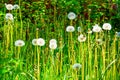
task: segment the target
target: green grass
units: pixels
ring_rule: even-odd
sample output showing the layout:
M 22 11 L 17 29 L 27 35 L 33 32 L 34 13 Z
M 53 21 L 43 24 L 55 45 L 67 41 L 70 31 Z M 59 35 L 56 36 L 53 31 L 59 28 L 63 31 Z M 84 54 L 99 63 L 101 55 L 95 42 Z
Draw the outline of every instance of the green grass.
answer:
M 120 37 L 117 37 L 113 29 L 110 31 L 104 31 L 104 30 L 98 33 L 94 33 L 94 32 L 91 34 L 87 33 L 87 30 L 91 29 L 92 31 L 92 27 L 93 23 L 88 22 L 87 25 L 84 25 L 84 19 L 81 18 L 77 23 L 77 17 L 75 20 L 71 20 L 71 22 L 67 17 L 67 11 L 64 16 L 63 14 L 61 17 L 57 17 L 56 10 L 56 6 L 54 6 L 54 11 L 53 15 L 47 15 L 47 18 L 44 18 L 44 15 L 39 13 L 35 15 L 38 18 L 35 18 L 34 25 L 29 19 L 25 22 L 22 18 L 25 14 L 21 14 L 21 10 L 16 11 L 14 10 L 10 12 L 16 17 L 13 24 L 11 21 L 6 22 L 5 19 L 3 25 L 1 22 L 0 26 L 0 30 L 2 33 L 2 38 L 0 41 L 0 80 L 119 80 L 120 78 L 120 68 L 119 70 L 120 64 Z M 32 45 L 32 40 L 35 38 L 41 38 L 45 39 L 45 45 L 40 47 L 41 46 L 36 46 Z M 58 46 L 55 50 L 51 50 L 49 47 L 49 40 L 53 38 L 57 40 L 57 46 Z M 15 46 L 15 41 L 19 39 L 24 40 L 25 42 L 25 46 L 21 47 L 19 47 Z M 87 38 L 85 42 L 79 42 L 77 38 L 80 34 L 84 34 Z M 83 67 L 78 70 L 74 70 L 72 67 L 74 63 L 80 63 Z M 66 32 L 66 27 L 70 25 L 73 25 L 76 31 L 72 32 Z M 82 32 L 77 32 L 77 30 L 78 24 L 83 29 Z M 102 39 L 103 41 L 102 45 L 95 41 L 98 39 Z M 104 23 L 96 22 L 99 24 L 103 24 Z M 50 18 L 54 21 L 49 21 L 50 19 Z

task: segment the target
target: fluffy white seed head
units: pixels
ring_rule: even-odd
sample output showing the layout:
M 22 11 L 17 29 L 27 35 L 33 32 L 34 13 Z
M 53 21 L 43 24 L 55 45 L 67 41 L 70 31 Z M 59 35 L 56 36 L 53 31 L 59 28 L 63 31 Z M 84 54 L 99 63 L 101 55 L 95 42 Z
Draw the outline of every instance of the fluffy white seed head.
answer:
M 24 46 L 25 44 L 26 43 L 22 40 L 16 40 L 15 42 L 15 46 Z
M 57 43 L 50 43 L 49 45 L 50 49 L 54 50 L 55 49 L 57 48 Z
M 6 20 L 10 20 L 13 21 L 14 19 L 12 14 L 10 13 L 6 13 L 5 18 Z
M 37 44 L 38 46 L 38 41 L 37 43 L 38 39 L 33 39 L 32 42 L 32 44 L 36 46 Z
M 76 29 L 72 26 L 67 26 L 66 31 L 69 32 L 74 32 L 75 30 Z
M 78 37 L 78 41 L 81 42 L 82 42 L 86 41 L 86 37 L 82 34 L 81 33 Z
M 78 69 L 82 68 L 82 65 L 78 63 L 74 63 L 76 64 L 73 64 L 72 68 L 76 70 L 80 70 Z
M 13 7 L 13 9 L 19 9 L 20 8 L 19 5 L 15 4 Z
M 33 39 L 32 42 L 33 45 L 35 46 L 39 45 L 37 46 L 44 46 L 45 44 L 45 40 L 43 38 L 39 38 L 37 39 Z
M 111 30 L 112 27 L 111 24 L 107 23 L 104 23 L 102 28 L 105 30 Z
M 56 39 L 52 39 L 48 42 L 51 44 L 53 43 L 57 43 L 57 40 Z
M 72 20 L 76 18 L 76 14 L 74 12 L 70 12 L 69 14 L 68 12 L 68 17 L 71 21 Z
M 13 9 L 13 5 L 11 4 L 6 4 L 5 2 L 5 5 L 7 9 L 8 10 L 12 10 Z
M 92 31 L 95 32 L 100 32 L 102 30 L 100 26 L 97 25 L 99 24 L 95 24 L 93 27 Z
M 43 38 L 39 38 L 38 40 L 37 38 L 37 44 L 40 46 L 44 46 L 45 44 L 45 40 Z

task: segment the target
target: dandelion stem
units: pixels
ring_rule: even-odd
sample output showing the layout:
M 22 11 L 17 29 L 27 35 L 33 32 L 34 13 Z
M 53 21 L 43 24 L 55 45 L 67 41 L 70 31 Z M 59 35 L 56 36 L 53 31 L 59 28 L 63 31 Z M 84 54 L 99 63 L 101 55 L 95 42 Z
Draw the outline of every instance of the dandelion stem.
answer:
M 116 35 L 113 42 L 113 60 L 117 59 L 116 58 L 115 55 L 116 57 Z M 113 67 L 113 80 L 116 80 L 116 64 L 114 64 Z
M 63 51 L 62 50 L 63 44 L 62 46 L 62 41 L 60 41 L 61 50 L 60 51 L 60 74 L 62 71 L 62 62 L 63 64 L 62 57 L 63 59 L 62 53 Z
M 70 48 L 71 47 L 70 51 L 71 49 L 71 55 L 73 56 L 72 59 L 73 57 L 72 61 L 72 65 L 75 61 L 74 60 L 74 53 L 73 55 L 74 51 L 73 53 L 74 49 L 74 46 L 72 38 L 72 32 L 70 32 L 70 46 L 71 44 Z M 71 58 L 71 57 L 70 56 L 70 58 Z
M 13 54 L 13 26 L 11 24 L 10 26 L 11 30 L 10 28 L 11 34 L 11 39 L 10 37 L 11 41 L 11 51 Z
M 102 52 L 103 64 L 103 68 L 102 73 L 105 72 L 105 49 L 104 51 L 105 47 L 104 49 L 105 46 L 103 44 L 102 48 Z M 105 77 L 102 79 L 105 80 Z M 102 77 L 103 77 L 103 76 L 102 75 Z
M 95 78 L 98 80 L 97 77 L 98 79 L 98 62 L 97 58 L 98 54 L 97 56 L 98 50 L 97 52 L 97 47 L 95 47 L 95 61 L 94 66 L 95 74 Z M 95 41 L 96 40 L 98 39 L 98 33 L 96 33 Z
M 91 72 L 92 72 L 91 69 L 92 71 L 91 64 L 91 60 L 92 56 L 91 58 L 91 53 L 90 40 L 90 34 L 88 34 L 88 53 L 89 57 L 88 62 L 89 63 L 88 66 L 88 73 L 90 76 L 90 80 L 92 75 Z
M 38 46 L 37 47 L 37 51 L 38 57 L 37 55 L 38 59 L 38 80 L 40 80 L 40 52 L 41 50 L 39 48 L 40 51 L 38 51 Z
M 84 44 L 84 43 L 80 45 L 83 45 L 81 49 L 82 59 L 82 80 L 85 80 L 85 76 L 84 78 L 85 74 L 85 59 L 84 48 L 83 50 L 84 46 L 83 48 Z

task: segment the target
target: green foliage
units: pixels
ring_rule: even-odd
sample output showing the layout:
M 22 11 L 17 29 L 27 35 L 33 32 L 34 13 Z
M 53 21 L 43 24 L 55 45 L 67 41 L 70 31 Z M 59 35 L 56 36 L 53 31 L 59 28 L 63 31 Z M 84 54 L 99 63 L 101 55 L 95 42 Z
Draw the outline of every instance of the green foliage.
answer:
M 116 2 L 114 1 L 108 2 L 107 0 L 103 1 L 99 0 L 61 0 L 20 0 L 16 1 L 10 0 L 2 0 L 0 4 L 0 80 L 39 80 L 39 78 L 42 80 L 99 80 L 118 80 L 120 77 L 120 70 L 119 68 L 120 64 L 120 60 L 119 56 L 120 50 L 119 51 L 120 41 L 119 43 L 120 38 L 116 35 L 115 31 L 120 31 L 119 27 L 120 25 L 119 20 L 120 22 L 120 1 Z M 103 23 L 110 23 L 112 26 L 112 31 L 107 31 L 103 30 L 99 33 L 93 33 L 89 34 L 88 31 L 92 29 L 94 24 L 103 25 Z M 32 40 L 40 37 L 45 39 L 45 45 L 41 47 L 32 45 Z M 16 10 L 8 11 L 5 7 L 5 3 L 20 4 L 20 9 Z M 49 43 L 50 39 L 56 39 L 58 47 L 54 50 L 49 49 Z M 21 39 L 25 42 L 25 46 L 21 47 L 15 46 L 15 40 Z M 13 14 L 14 18 L 14 21 L 6 21 L 5 16 L 8 12 Z M 78 41 L 78 37 L 81 33 L 87 38 L 85 42 L 81 43 Z M 73 12 L 76 14 L 76 18 L 73 20 L 68 19 L 68 12 Z M 66 31 L 66 27 L 70 25 L 75 27 L 75 31 L 70 33 Z M 73 69 L 73 64 L 79 63 L 83 66 L 79 69 Z M 103 40 L 103 44 L 101 45 L 95 40 L 99 39 L 99 38 Z M 79 25 L 82 30 L 80 32 L 76 31 Z

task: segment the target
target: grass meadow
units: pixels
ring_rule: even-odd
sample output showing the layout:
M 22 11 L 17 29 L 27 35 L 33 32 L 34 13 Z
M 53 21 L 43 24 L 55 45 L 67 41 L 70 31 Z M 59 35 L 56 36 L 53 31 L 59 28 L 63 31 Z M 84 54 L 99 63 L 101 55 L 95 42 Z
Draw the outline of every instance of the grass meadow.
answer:
M 17 7 L 11 9 L 11 5 L 9 3 L 5 4 L 3 4 L 3 9 L 1 9 L 0 14 L 0 70 L 0 80 L 120 80 L 120 33 L 119 31 L 115 31 L 114 26 L 116 25 L 112 25 L 112 23 L 111 18 L 107 19 L 106 18 L 104 14 L 102 15 L 102 19 L 99 17 L 93 18 L 94 22 L 91 22 L 91 17 L 92 9 L 87 9 L 88 11 L 88 16 L 87 20 L 84 18 L 82 13 L 76 12 L 74 11 L 76 10 L 69 10 L 67 6 L 68 11 L 66 12 L 65 8 L 60 13 L 56 5 L 53 6 L 53 9 L 43 9 L 44 5 L 41 0 L 41 2 L 33 3 L 36 4 L 42 4 L 39 6 L 43 6 L 41 11 L 37 10 L 35 10 L 33 16 L 30 10 L 27 12 L 27 10 L 22 11 L 24 9 L 22 5 L 24 3 L 20 2 L 19 2 Z M 34 5 L 36 7 L 32 8 L 33 10 L 40 7 L 36 5 Z M 107 25 L 103 25 L 106 24 L 107 22 Z M 29 13 L 31 14 L 26 14 Z

